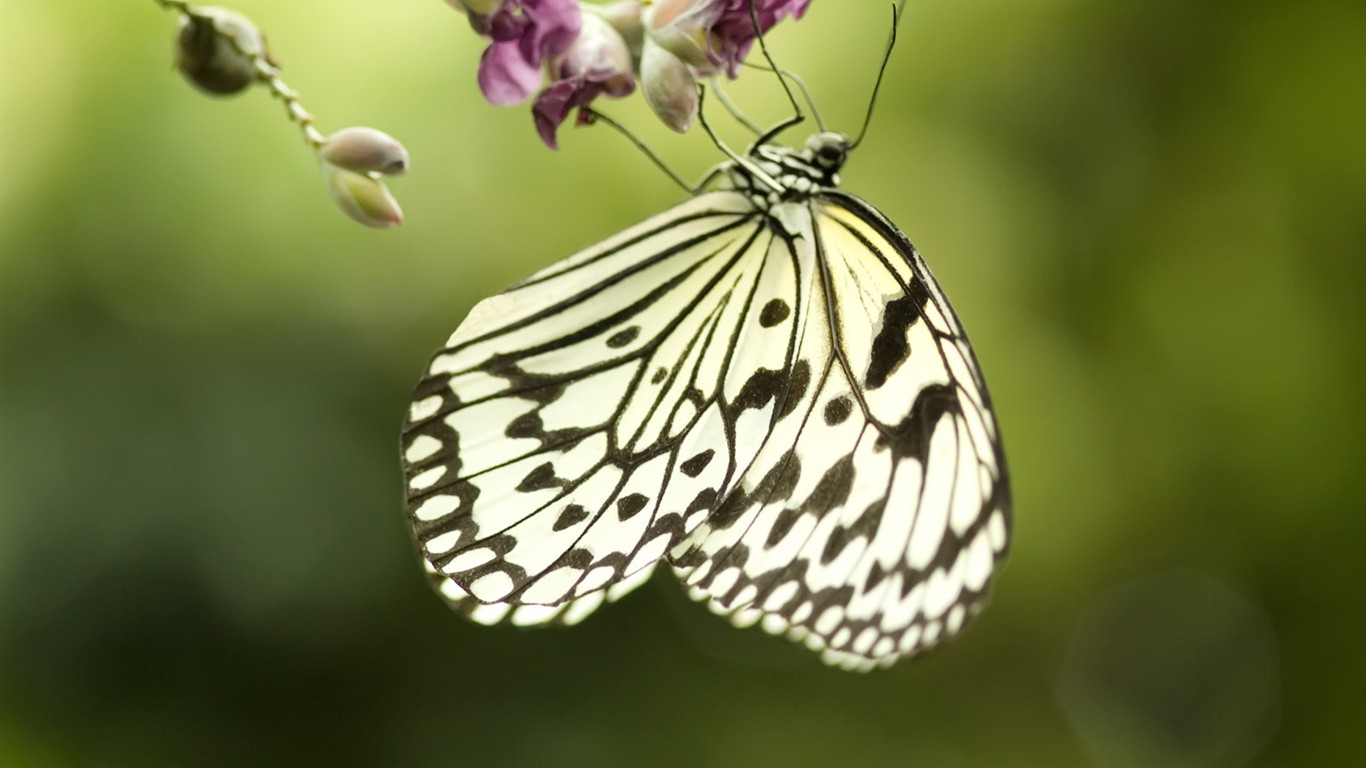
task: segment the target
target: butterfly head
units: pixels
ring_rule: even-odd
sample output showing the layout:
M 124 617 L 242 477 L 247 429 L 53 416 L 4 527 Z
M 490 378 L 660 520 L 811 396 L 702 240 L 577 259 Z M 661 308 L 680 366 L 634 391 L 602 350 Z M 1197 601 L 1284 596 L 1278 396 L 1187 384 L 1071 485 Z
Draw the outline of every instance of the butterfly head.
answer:
M 813 166 L 823 171 L 829 176 L 833 177 L 842 167 L 847 160 L 851 145 L 849 137 L 840 133 L 826 131 L 814 134 L 807 140 L 804 153 Z

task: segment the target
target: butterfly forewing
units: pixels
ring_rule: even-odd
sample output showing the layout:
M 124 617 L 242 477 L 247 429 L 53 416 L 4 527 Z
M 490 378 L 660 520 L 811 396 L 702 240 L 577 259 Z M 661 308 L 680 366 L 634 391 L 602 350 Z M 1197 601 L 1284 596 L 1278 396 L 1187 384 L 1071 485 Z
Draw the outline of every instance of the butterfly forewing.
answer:
M 738 192 L 704 194 L 599 246 L 561 262 L 476 307 L 434 359 L 416 395 L 404 440 L 410 518 L 423 554 L 443 595 L 480 621 L 507 619 L 506 606 L 596 606 L 589 596 L 653 566 L 681 537 L 705 520 L 760 447 L 792 362 L 795 292 L 800 282 L 792 264 L 764 257 L 772 237 L 764 217 Z M 517 609 L 512 621 L 559 620 L 565 613 Z M 789 307 L 779 319 L 776 304 Z

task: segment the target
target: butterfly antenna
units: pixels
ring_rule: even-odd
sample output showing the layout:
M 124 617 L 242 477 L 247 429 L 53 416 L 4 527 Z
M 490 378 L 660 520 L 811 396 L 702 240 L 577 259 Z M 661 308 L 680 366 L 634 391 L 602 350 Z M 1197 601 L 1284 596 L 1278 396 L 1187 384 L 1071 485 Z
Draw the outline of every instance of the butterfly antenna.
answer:
M 828 130 L 824 121 L 819 112 L 811 92 L 803 80 L 794 72 L 790 70 L 778 70 L 781 77 L 791 80 L 797 87 L 801 93 L 806 106 L 810 111 L 820 131 L 824 132 Z M 749 68 L 764 71 L 774 71 L 770 67 L 746 62 L 743 66 Z
M 631 131 L 621 124 L 604 114 L 595 110 L 585 108 L 584 110 L 590 122 L 602 122 L 615 130 L 633 144 L 657 167 L 682 188 L 690 194 L 695 194 L 711 179 L 710 175 L 696 185 L 689 184 L 656 153 Z
M 736 165 L 745 168 L 747 172 L 770 188 L 775 192 L 782 192 L 784 188 L 779 182 L 749 159 L 740 155 L 727 145 L 719 138 L 706 118 L 706 111 L 704 107 L 706 90 L 705 85 L 698 83 L 699 95 L 698 120 L 703 129 L 716 146 Z M 708 173 L 704 182 L 713 178 L 720 172 L 718 168 Z
M 863 125 L 859 133 L 849 146 L 850 151 L 859 146 L 867 134 L 889 61 L 896 42 L 899 24 L 904 14 L 905 0 L 892 4 L 892 23 L 889 38 L 877 75 Z
M 722 87 L 719 79 L 713 75 L 711 82 L 712 88 L 717 98 L 735 120 L 757 136 L 763 133 L 762 129 L 749 119 L 730 98 Z M 747 64 L 744 66 L 752 66 Z
M 751 20 L 761 52 L 771 69 L 775 73 L 794 112 L 793 116 L 783 121 L 760 137 L 755 145 L 761 145 L 775 137 L 780 133 L 802 122 L 805 118 L 800 105 L 781 70 L 777 65 L 766 44 L 765 36 L 761 27 L 757 11 L 756 0 L 750 0 L 749 7 Z

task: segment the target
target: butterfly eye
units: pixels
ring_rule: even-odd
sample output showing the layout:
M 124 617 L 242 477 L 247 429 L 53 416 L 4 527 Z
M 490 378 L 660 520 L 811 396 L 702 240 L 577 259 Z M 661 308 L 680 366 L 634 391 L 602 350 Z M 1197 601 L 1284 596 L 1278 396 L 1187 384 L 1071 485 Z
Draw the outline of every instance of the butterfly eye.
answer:
M 841 147 L 834 145 L 825 145 L 818 150 L 817 158 L 819 163 L 825 168 L 836 167 L 843 164 L 845 157 L 845 153 Z
M 830 132 L 824 132 L 812 136 L 807 143 L 807 149 L 813 162 L 819 167 L 827 171 L 837 171 L 847 159 L 849 143 L 847 138 L 841 134 Z

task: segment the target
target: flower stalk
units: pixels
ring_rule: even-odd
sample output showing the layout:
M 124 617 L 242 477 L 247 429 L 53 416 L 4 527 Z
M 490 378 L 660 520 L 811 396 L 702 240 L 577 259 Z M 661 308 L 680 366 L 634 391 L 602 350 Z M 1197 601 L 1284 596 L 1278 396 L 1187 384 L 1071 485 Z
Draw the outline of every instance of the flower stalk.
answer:
M 181 0 L 154 0 L 163 9 L 179 14 L 180 28 L 176 43 L 176 66 L 192 85 L 213 96 L 233 95 L 257 83 L 284 106 L 287 119 L 296 125 L 319 161 L 325 183 L 337 206 L 355 221 L 374 228 L 388 228 L 403 222 L 401 210 L 380 177 L 402 174 L 408 167 L 408 154 L 399 142 L 378 130 L 362 127 L 346 128 L 328 137 L 317 128 L 315 116 L 302 105 L 299 93 L 283 80 L 279 65 L 272 59 L 260 30 L 246 16 L 220 7 L 197 7 Z

